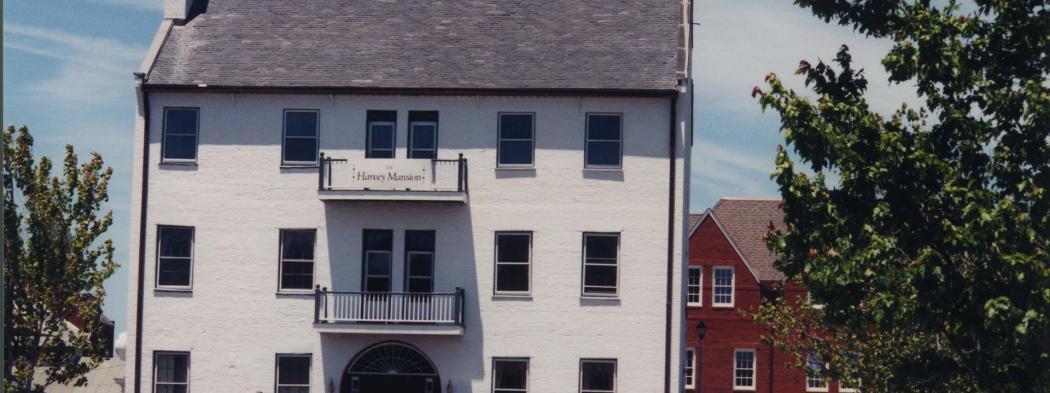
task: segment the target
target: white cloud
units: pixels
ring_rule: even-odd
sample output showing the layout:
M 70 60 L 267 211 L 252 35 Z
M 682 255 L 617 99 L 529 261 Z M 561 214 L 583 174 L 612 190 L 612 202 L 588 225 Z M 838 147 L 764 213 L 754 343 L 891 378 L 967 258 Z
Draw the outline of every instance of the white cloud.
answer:
M 773 168 L 773 153 L 765 157 L 752 153 L 731 148 L 725 145 L 718 145 L 706 142 L 696 142 L 693 147 L 692 152 L 691 171 L 692 183 L 701 187 L 704 194 L 711 194 L 716 188 L 736 196 L 745 196 L 759 194 L 769 190 L 771 182 L 767 179 Z

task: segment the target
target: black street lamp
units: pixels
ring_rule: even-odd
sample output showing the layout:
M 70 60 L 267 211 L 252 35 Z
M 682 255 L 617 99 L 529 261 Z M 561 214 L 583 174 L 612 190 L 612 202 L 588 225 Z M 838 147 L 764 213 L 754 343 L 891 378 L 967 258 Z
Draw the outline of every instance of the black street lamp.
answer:
M 701 320 L 696 326 L 696 333 L 700 340 L 700 346 L 698 354 L 698 358 L 696 368 L 696 373 L 697 377 L 695 393 L 702 393 L 702 370 L 703 348 L 704 339 L 707 332 L 707 327 Z

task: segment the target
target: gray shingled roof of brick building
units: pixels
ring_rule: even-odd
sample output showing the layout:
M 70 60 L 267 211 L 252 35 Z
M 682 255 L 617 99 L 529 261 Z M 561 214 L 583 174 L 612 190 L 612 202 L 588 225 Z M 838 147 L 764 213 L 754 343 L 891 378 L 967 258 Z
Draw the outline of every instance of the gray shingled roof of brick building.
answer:
M 307 0 L 286 1 L 244 0 L 208 0 L 205 11 L 172 28 L 146 78 L 146 86 L 219 86 L 257 88 L 495 89 L 670 91 L 676 87 L 681 60 L 679 29 L 682 2 L 670 0 L 571 0 L 525 1 L 488 0 L 458 1 L 443 0 L 425 1 Z
M 771 222 L 779 231 L 787 231 L 783 221 L 782 200 L 776 199 L 721 198 L 711 210 L 725 232 L 761 281 L 781 281 L 785 278 L 782 272 L 775 268 L 776 255 L 767 248 L 764 237 Z

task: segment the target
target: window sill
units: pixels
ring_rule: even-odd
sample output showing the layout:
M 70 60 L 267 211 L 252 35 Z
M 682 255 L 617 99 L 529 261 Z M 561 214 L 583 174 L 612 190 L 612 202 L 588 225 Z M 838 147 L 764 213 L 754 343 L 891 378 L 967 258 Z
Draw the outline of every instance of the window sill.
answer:
M 586 167 L 582 169 L 586 172 L 622 172 L 624 168 L 620 167 L 616 167 L 604 168 L 599 167 L 595 168 L 591 167 Z
M 533 301 L 531 294 L 495 294 L 491 297 L 493 301 Z
M 689 308 L 698 309 L 703 308 L 703 305 L 701 304 L 687 304 L 686 307 Z
M 536 168 L 533 166 L 524 166 L 516 167 L 512 166 L 508 167 L 506 166 L 502 167 L 498 166 L 494 169 L 497 171 L 534 171 Z
M 618 297 L 608 297 L 586 296 L 580 296 L 579 302 L 581 306 L 617 306 L 621 305 L 621 299 Z
M 198 165 L 195 160 L 191 161 L 165 161 L 163 160 L 159 162 L 159 166 L 180 166 L 197 167 Z
M 172 287 L 155 287 L 153 292 L 162 292 L 185 293 L 192 293 L 192 288 L 186 287 L 188 288 Z
M 315 294 L 314 290 L 280 290 L 275 293 L 278 296 L 312 296 Z
M 281 169 L 316 169 L 320 167 L 319 164 L 315 163 L 293 164 L 287 163 L 282 163 L 280 166 Z
M 715 304 L 717 305 L 713 305 L 712 308 L 719 309 L 731 309 L 736 307 L 732 304 Z

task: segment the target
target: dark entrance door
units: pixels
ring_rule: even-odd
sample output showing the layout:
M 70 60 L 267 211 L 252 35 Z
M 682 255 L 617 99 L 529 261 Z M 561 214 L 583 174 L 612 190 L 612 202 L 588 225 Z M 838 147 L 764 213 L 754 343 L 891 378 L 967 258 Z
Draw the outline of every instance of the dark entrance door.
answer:
M 348 367 L 344 378 L 342 392 L 347 393 L 441 393 L 440 379 L 435 368 L 428 358 L 417 349 L 407 344 L 398 342 L 387 342 L 375 345 L 359 353 Z

